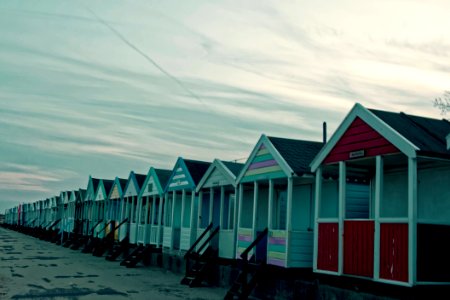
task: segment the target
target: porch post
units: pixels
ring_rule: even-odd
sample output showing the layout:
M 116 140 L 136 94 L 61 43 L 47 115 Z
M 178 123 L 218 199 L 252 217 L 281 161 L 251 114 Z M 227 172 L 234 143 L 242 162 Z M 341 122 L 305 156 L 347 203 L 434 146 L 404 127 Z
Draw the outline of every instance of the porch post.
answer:
M 156 244 L 159 248 L 160 244 L 161 231 L 163 224 L 162 226 L 162 221 L 163 215 L 162 217 L 163 209 L 163 205 L 166 205 L 166 201 L 164 201 L 164 196 L 162 195 L 158 195 L 159 197 L 159 205 L 158 220 L 157 233 L 156 240 Z M 154 202 L 157 196 L 155 194 L 154 197 Z M 164 210 L 165 212 L 165 209 Z
M 374 269 L 373 267 L 374 273 L 374 279 L 377 280 L 379 279 L 380 262 L 380 220 L 379 222 L 380 214 L 380 205 L 383 198 L 383 192 L 384 170 L 384 164 L 383 157 L 379 156 L 376 156 L 376 163 L 375 186 L 375 192 L 374 215 L 374 231 L 375 229 L 374 236 Z
M 203 188 L 199 193 L 199 197 L 198 212 L 197 217 L 198 215 L 197 228 L 201 228 L 201 226 L 202 222 L 201 222 L 203 217 L 202 213 L 203 199 Z
M 313 232 L 314 236 L 313 259 L 313 270 L 315 271 L 317 270 L 318 250 L 318 238 L 319 224 L 318 219 L 319 221 L 319 215 L 322 191 L 322 167 L 319 167 L 316 172 L 315 177 L 316 180 L 315 193 L 314 218 L 314 230 Z
M 254 184 L 254 192 L 253 211 L 252 228 L 253 234 L 252 239 L 254 240 L 256 237 L 257 229 L 256 229 L 258 205 L 258 199 L 259 185 L 257 181 L 255 181 Z
M 214 196 L 214 188 L 212 187 L 211 186 L 210 190 L 209 213 L 208 225 L 212 222 L 213 218 L 213 212 Z
M 230 223 L 233 228 L 233 252 L 232 257 L 235 258 L 236 256 L 237 235 L 238 227 L 238 215 L 239 205 L 240 197 L 239 193 L 240 189 L 237 185 L 235 188 L 235 199 L 233 204 L 234 206 L 233 215 L 231 223 Z
M 268 194 L 269 192 L 268 199 L 269 200 L 268 207 L 268 228 L 269 230 L 273 229 L 273 211 L 274 207 L 273 206 L 274 202 L 273 195 L 274 183 L 272 179 L 269 179 L 269 189 Z
M 194 216 L 195 216 L 194 210 L 195 206 L 195 195 L 196 197 L 195 189 L 193 189 L 191 193 L 191 202 L 190 219 L 190 225 L 189 227 L 191 231 L 194 231 L 196 229 Z M 191 241 L 192 239 L 191 244 L 195 242 L 196 236 L 194 237 L 193 238 L 191 233 Z M 196 234 L 196 231 L 195 232 Z
M 181 228 L 185 227 L 184 226 L 184 218 L 185 210 L 186 202 L 185 204 L 186 192 L 184 188 L 182 191 L 182 197 L 181 201 L 182 199 L 181 214 Z
M 176 191 L 173 191 L 172 198 L 172 206 L 171 219 L 170 228 L 171 226 L 172 235 L 170 245 L 170 249 L 173 249 L 174 243 L 174 219 L 175 211 L 176 195 Z
M 223 221 L 224 203 L 225 194 L 225 190 L 224 186 L 221 186 L 220 189 L 220 200 L 219 223 L 220 229 L 223 229 L 224 222 Z M 227 208 L 230 209 L 230 207 Z
M 289 175 L 288 179 L 287 192 L 287 207 L 286 214 L 287 212 L 286 234 L 287 232 L 286 239 L 286 263 L 285 261 L 286 266 L 288 266 L 290 261 L 290 234 L 292 230 L 292 217 L 293 187 L 293 177 Z
M 338 240 L 339 244 L 338 257 L 338 273 L 341 274 L 343 273 L 343 267 L 344 247 L 343 243 L 344 227 L 345 209 L 346 189 L 346 165 L 344 161 L 339 161 L 339 200 L 338 211 L 339 233 Z
M 416 280 L 416 269 L 417 235 L 416 236 L 417 226 L 417 159 L 409 157 L 408 160 L 408 250 L 408 283 L 411 285 L 415 284 Z
M 152 207 L 150 211 L 150 218 L 148 218 L 148 216 L 146 216 L 145 225 L 150 225 L 150 229 L 152 230 L 152 229 L 155 224 L 156 210 L 156 196 L 155 194 L 151 196 L 152 200 Z M 148 204 L 150 200 L 150 196 L 147 196 L 147 204 Z M 147 215 L 149 214 L 149 207 L 147 207 Z

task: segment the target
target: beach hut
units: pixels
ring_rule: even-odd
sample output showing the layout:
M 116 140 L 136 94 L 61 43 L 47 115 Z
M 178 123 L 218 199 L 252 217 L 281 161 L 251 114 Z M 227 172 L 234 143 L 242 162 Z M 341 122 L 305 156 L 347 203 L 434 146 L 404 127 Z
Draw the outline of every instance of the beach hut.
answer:
M 95 192 L 94 199 L 92 217 L 93 223 L 97 224 L 93 229 L 93 237 L 101 239 L 105 236 L 106 224 L 105 214 L 106 208 L 106 201 L 113 185 L 115 180 L 100 179 L 98 184 L 96 194 Z
M 165 188 L 166 198 L 164 206 L 164 210 L 163 251 L 185 251 L 189 250 L 191 246 L 197 238 L 197 220 L 198 198 L 195 190 L 198 183 L 211 163 L 207 162 L 185 159 L 179 157 L 172 171 L 171 176 Z
M 91 234 L 90 232 L 95 225 L 92 221 L 93 217 L 93 213 L 92 212 L 95 194 L 97 190 L 99 179 L 89 176 L 88 183 L 86 190 L 85 198 L 83 199 L 82 206 L 82 213 L 83 217 L 82 221 L 83 225 L 83 235 L 87 237 Z
M 223 161 L 216 158 L 209 167 L 197 186 L 196 191 L 199 196 L 198 215 L 197 234 L 197 238 L 200 238 L 208 226 L 212 225 L 212 229 L 219 227 L 218 236 L 218 256 L 225 259 L 235 259 L 236 241 L 237 200 L 237 188 L 236 179 L 245 164 Z
M 309 168 L 309 164 L 324 144 L 319 142 L 273 137 L 262 135 L 255 146 L 237 180 L 239 187 L 239 203 L 237 249 L 237 258 L 241 258 L 241 255 L 247 250 L 248 255 L 255 254 L 256 260 L 272 265 L 284 268 L 312 268 L 313 240 L 313 190 L 314 180 Z M 247 249 L 257 238 L 261 233 L 266 233 L 267 237 L 261 237 L 261 242 L 252 249 Z
M 115 241 L 119 241 L 119 231 L 117 227 L 121 221 L 121 204 L 123 197 L 123 191 L 126 187 L 127 179 L 123 179 L 118 177 L 116 177 L 112 186 L 110 193 L 107 198 L 106 203 L 105 221 L 107 225 L 105 234 L 108 235 L 111 231 L 115 231 L 113 236 Z
M 71 192 L 69 191 L 62 191 L 59 196 L 60 200 L 59 208 L 61 221 L 60 222 L 60 231 L 61 239 L 57 241 L 57 245 L 61 243 L 67 239 L 71 230 L 69 223 L 69 200 Z
M 71 249 L 77 249 L 80 245 L 80 240 L 82 236 L 82 203 L 85 196 L 86 190 L 82 189 L 77 189 L 79 190 L 74 190 L 70 192 L 68 204 L 68 216 L 67 220 L 68 227 L 67 232 L 68 230 L 68 238 L 63 245 L 65 247 L 71 246 Z
M 314 240 L 314 271 L 332 276 L 355 276 L 378 282 L 408 286 L 431 283 L 449 283 L 450 251 L 450 191 L 448 184 L 450 177 L 450 157 L 449 144 L 450 123 L 446 121 L 381 110 L 368 109 L 357 103 L 341 123 L 331 138 L 311 164 L 312 171 L 316 173 L 316 195 L 315 216 L 316 228 Z
M 153 245 L 158 248 L 162 246 L 162 225 L 163 219 L 162 219 L 164 196 L 164 189 L 172 172 L 171 170 L 159 169 L 151 167 L 148 172 L 139 194 L 138 223 L 137 243 L 143 245 Z
M 164 187 L 171 174 L 171 170 L 166 170 L 151 168 L 146 176 L 133 174 L 136 179 L 136 186 L 141 186 L 137 198 L 137 207 L 133 213 L 133 205 L 131 208 L 131 220 L 133 220 L 133 214 L 136 222 L 135 228 L 131 222 L 130 231 L 130 244 L 133 239 L 137 246 L 130 254 L 125 257 L 121 264 L 129 268 L 136 266 L 141 260 L 146 266 L 150 263 L 152 253 L 161 253 L 162 231 L 162 208 L 164 196 Z M 129 187 L 126 188 L 125 195 L 129 193 Z M 134 200 L 127 203 L 133 203 Z M 133 180 L 130 175 L 130 180 Z M 134 189 L 132 195 L 134 195 Z
M 135 171 L 131 171 L 128 178 L 126 187 L 123 192 L 123 199 L 121 205 L 121 216 L 122 220 L 128 219 L 128 221 L 120 228 L 119 232 L 119 236 L 120 240 L 127 239 L 130 245 L 136 245 L 137 235 L 138 213 L 138 197 L 142 186 L 146 178 L 146 175 L 133 173 Z
M 106 221 L 104 245 L 104 249 L 108 251 L 107 260 L 113 261 L 128 249 L 128 244 L 127 235 L 120 235 L 121 226 L 126 226 L 128 219 L 122 220 L 122 211 L 123 191 L 125 190 L 127 183 L 127 179 L 116 177 L 112 186 L 106 202 L 105 223 Z

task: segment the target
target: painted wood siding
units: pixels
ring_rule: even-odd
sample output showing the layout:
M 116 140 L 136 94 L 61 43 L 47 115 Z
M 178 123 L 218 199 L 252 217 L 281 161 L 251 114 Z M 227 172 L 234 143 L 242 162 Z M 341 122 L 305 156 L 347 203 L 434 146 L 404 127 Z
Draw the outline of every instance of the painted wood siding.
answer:
M 318 223 L 318 254 L 317 269 L 321 270 L 337 272 L 338 270 L 338 263 L 339 255 L 338 257 L 339 239 L 339 227 L 338 223 Z
M 353 184 L 347 183 L 346 188 L 346 202 L 345 206 L 346 210 L 346 219 L 369 219 L 369 214 L 370 206 L 369 208 L 370 200 L 370 186 L 367 184 Z
M 245 250 L 253 241 L 253 229 L 241 228 L 238 231 L 238 236 L 237 255 L 236 253 L 237 258 L 240 258 L 240 256 Z M 253 254 L 253 250 L 249 253 L 248 257 L 249 257 Z
M 312 231 L 293 231 L 289 233 L 290 244 L 289 245 L 289 253 L 290 251 L 289 259 L 287 263 L 287 268 L 312 268 L 313 262 L 313 240 L 314 236 Z
M 374 255 L 374 221 L 361 221 L 344 221 L 344 273 L 350 275 L 354 275 L 368 277 L 373 277 Z
M 219 235 L 219 257 L 224 258 L 233 259 L 235 243 L 234 242 L 234 230 L 220 230 Z
M 110 199 L 116 199 L 120 198 L 119 190 L 117 185 L 114 185 L 113 189 L 112 190 L 110 195 Z
M 142 190 L 142 195 L 143 197 L 146 196 L 158 195 L 159 194 L 158 187 L 153 176 L 151 176 L 147 181 L 145 186 L 142 187 L 143 191 Z
M 190 187 L 190 183 L 188 179 L 188 175 L 186 173 L 187 171 L 183 169 L 183 168 L 179 166 L 175 170 L 170 182 L 169 183 L 169 191 L 180 190 Z
M 266 145 L 262 144 L 261 145 L 255 156 L 249 165 L 243 177 L 241 182 L 250 182 L 264 179 L 279 178 L 286 177 L 285 173 L 282 170 L 273 156 L 265 146 Z
M 213 172 L 210 174 L 208 178 L 205 182 L 203 186 L 205 188 L 220 186 L 223 186 L 231 184 L 229 181 L 220 170 L 215 167 Z
M 270 230 L 269 234 L 268 243 L 268 248 L 267 263 L 273 265 L 282 267 L 286 267 L 287 263 L 286 262 L 286 254 L 287 250 L 286 246 L 287 236 L 287 232 L 284 230 Z
M 191 229 L 189 228 L 183 228 L 182 226 L 180 234 L 180 249 L 188 251 L 191 245 Z
M 364 152 L 363 157 L 369 157 L 386 154 L 400 152 L 397 148 L 361 119 L 357 117 L 350 126 L 332 150 L 324 161 L 325 164 L 330 163 L 349 160 L 351 152 L 363 150 Z
M 171 248 L 172 234 L 172 227 L 164 227 L 163 230 L 163 247 Z
M 384 223 L 380 225 L 380 278 L 385 279 L 406 282 L 408 282 L 408 224 Z

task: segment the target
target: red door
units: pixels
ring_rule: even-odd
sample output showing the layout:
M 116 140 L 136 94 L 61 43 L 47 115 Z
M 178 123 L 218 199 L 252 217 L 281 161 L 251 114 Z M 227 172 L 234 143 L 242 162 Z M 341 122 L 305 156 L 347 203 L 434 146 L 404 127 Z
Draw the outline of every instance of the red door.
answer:
M 368 277 L 373 277 L 374 253 L 374 221 L 368 220 L 360 221 L 362 220 L 354 220 L 350 221 L 344 221 L 344 274 Z
M 323 270 L 337 272 L 338 270 L 338 248 L 339 242 L 338 227 L 339 229 L 338 223 L 319 223 L 318 230 L 318 256 L 317 267 L 319 270 Z
M 398 281 L 408 282 L 408 224 L 386 223 L 380 225 L 380 278 Z

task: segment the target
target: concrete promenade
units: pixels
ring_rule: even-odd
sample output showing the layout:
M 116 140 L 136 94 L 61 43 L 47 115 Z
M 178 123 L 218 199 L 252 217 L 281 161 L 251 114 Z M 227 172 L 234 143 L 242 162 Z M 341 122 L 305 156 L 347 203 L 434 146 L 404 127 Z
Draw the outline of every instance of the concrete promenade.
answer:
M 133 269 L 128 269 L 119 265 L 119 261 L 113 262 L 76 251 L 9 230 L 0 227 L 0 299 L 145 299 L 197 299 L 222 299 L 227 291 L 222 288 L 191 288 L 179 284 L 182 276 L 157 267 L 145 267 L 141 266 Z

